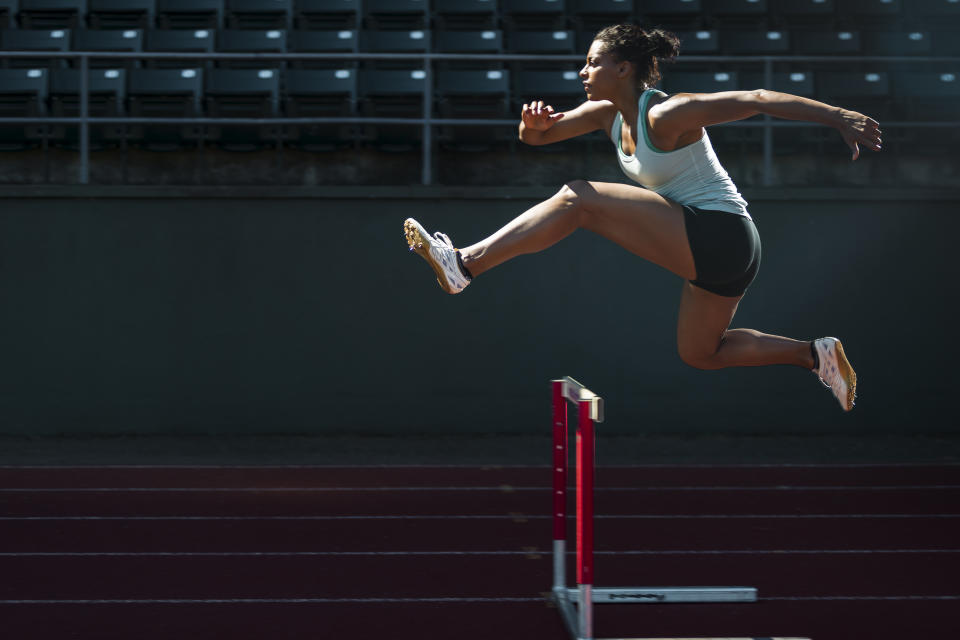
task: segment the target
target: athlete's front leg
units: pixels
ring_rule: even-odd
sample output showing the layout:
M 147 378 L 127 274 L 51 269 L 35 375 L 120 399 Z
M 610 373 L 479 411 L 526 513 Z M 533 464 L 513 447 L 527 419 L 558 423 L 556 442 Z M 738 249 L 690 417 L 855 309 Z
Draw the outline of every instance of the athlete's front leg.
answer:
M 582 208 L 579 196 L 569 185 L 565 185 L 555 195 L 527 210 L 492 235 L 477 243 L 460 250 L 462 262 L 472 275 L 476 276 L 518 255 L 536 253 L 553 245 L 580 227 L 582 223 Z

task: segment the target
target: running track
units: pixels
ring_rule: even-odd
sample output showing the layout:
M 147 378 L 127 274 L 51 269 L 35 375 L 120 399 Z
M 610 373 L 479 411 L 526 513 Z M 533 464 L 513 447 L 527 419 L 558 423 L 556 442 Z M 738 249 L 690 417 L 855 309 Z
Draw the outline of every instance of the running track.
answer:
M 0 467 L 0 612 L 5 638 L 217 638 L 486 639 L 564 640 L 560 616 L 544 602 L 551 583 L 551 476 L 549 467 Z M 803 636 L 818 640 L 960 638 L 960 465 L 821 466 L 654 466 L 598 468 L 596 581 L 599 586 L 756 586 L 761 602 L 750 604 L 597 606 L 597 636 Z

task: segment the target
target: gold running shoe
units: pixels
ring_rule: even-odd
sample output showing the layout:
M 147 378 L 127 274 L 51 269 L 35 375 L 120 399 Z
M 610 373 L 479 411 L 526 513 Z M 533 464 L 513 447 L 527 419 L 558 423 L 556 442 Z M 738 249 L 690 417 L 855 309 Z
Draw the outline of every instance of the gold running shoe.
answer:
M 448 236 L 437 231 L 432 237 L 426 231 L 416 220 L 409 218 L 404 223 L 404 231 L 409 248 L 427 261 L 436 274 L 438 283 L 447 293 L 454 294 L 461 292 L 471 281 L 461 270 L 456 250 Z
M 819 361 L 819 367 L 813 371 L 823 384 L 830 389 L 839 402 L 844 411 L 849 411 L 853 408 L 856 395 L 856 374 L 846 357 L 841 342 L 835 337 L 824 337 L 813 341 Z

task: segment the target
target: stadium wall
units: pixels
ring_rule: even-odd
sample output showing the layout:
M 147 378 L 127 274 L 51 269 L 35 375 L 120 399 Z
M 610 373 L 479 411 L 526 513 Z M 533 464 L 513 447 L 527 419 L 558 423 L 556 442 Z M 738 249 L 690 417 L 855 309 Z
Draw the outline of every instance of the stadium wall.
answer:
M 676 354 L 675 327 L 681 280 L 597 237 L 581 231 L 544 253 L 520 258 L 484 275 L 460 297 L 442 294 L 427 267 L 407 251 L 400 225 L 409 215 L 463 243 L 474 242 L 555 189 L 351 188 L 284 191 L 264 189 L 32 188 L 7 189 L 0 212 L 0 433 L 13 435 L 230 434 L 540 433 L 548 427 L 550 378 L 571 374 L 607 398 L 607 432 L 664 434 L 955 433 L 960 430 L 950 405 L 958 386 L 955 297 L 960 268 L 955 257 L 960 193 L 881 190 L 780 190 L 746 193 L 765 245 L 761 270 L 732 324 L 805 339 L 828 334 L 841 337 L 860 377 L 860 396 L 855 411 L 845 415 L 810 373 L 789 366 L 704 372 L 684 366 Z

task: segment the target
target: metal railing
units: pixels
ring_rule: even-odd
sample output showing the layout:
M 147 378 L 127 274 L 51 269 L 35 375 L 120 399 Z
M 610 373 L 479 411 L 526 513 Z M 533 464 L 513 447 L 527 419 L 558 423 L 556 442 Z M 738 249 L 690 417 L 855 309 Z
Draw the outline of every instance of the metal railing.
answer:
M 89 184 L 90 142 L 90 125 L 127 124 L 132 125 L 149 124 L 242 125 L 397 124 L 422 126 L 421 180 L 424 185 L 433 184 L 433 127 L 453 125 L 470 126 L 518 126 L 518 119 L 474 119 L 433 117 L 433 62 L 529 62 L 582 63 L 584 57 L 571 55 L 487 54 L 313 53 L 208 53 L 3 51 L 0 59 L 71 59 L 79 61 L 80 84 L 78 98 L 81 115 L 74 117 L 0 117 L 0 126 L 18 124 L 78 125 L 80 157 L 78 183 Z M 395 61 L 420 62 L 424 73 L 422 118 L 346 117 L 213 118 L 207 117 L 90 117 L 89 112 L 89 63 L 90 59 L 193 61 L 256 61 L 273 62 L 293 60 L 304 62 L 332 62 Z M 676 65 L 710 63 L 763 64 L 764 86 L 773 86 L 774 64 L 779 62 L 800 63 L 818 62 L 841 63 L 867 62 L 878 63 L 960 63 L 960 57 L 899 56 L 689 56 L 677 57 Z M 761 119 L 727 123 L 720 126 L 763 128 L 763 181 L 765 186 L 772 186 L 773 164 L 773 128 L 822 126 L 805 122 L 779 121 L 765 115 Z M 898 121 L 881 123 L 884 128 L 944 128 L 960 126 L 958 121 Z

